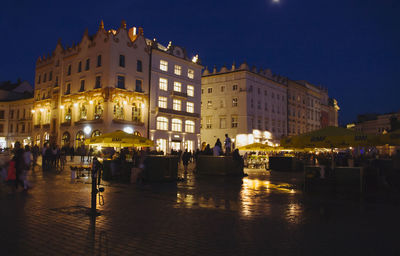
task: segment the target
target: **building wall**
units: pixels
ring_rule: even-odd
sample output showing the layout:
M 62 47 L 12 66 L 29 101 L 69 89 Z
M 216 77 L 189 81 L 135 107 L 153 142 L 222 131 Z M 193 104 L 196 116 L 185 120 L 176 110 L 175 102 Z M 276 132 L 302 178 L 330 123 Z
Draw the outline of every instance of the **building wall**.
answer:
M 171 149 L 180 150 L 188 149 L 190 151 L 194 151 L 199 148 L 200 138 L 200 122 L 201 72 L 202 66 L 187 58 L 184 49 L 171 45 L 167 48 L 161 46 L 156 42 L 148 42 L 152 45 L 151 64 L 151 80 L 150 103 L 150 139 L 156 142 L 158 149 L 169 153 Z M 157 125 L 157 121 L 161 118 L 166 118 L 168 123 L 166 129 Z M 166 90 L 160 89 L 160 79 L 167 79 L 167 86 Z M 182 123 L 180 131 L 172 124 L 174 120 L 180 120 Z M 194 122 L 194 128 L 192 131 L 186 127 L 186 122 Z M 160 70 L 161 61 L 167 64 L 167 70 Z M 166 102 L 166 106 L 159 103 L 160 96 Z M 181 84 L 180 93 L 178 88 L 173 85 L 177 82 Z M 177 103 L 174 110 L 174 100 L 180 103 L 180 111 Z M 188 74 L 189 70 L 194 72 L 192 79 Z M 187 108 L 189 104 L 193 104 L 193 111 Z M 188 88 L 193 88 L 193 95 L 188 91 Z M 177 69 L 175 74 L 175 66 Z M 178 72 L 180 66 L 180 74 Z
M 204 72 L 202 79 L 202 108 L 201 115 L 202 119 L 201 140 L 213 146 L 218 138 L 224 140 L 226 133 L 235 140 L 237 145 L 243 144 L 252 141 L 278 140 L 283 136 L 287 134 L 286 125 L 287 100 L 286 85 L 273 80 L 264 72 L 258 72 L 253 68 L 251 72 L 246 63 L 237 68 L 234 65 L 230 71 L 225 66 L 217 73 L 215 69 L 212 73 Z M 249 135 L 246 142 L 242 141 L 242 135 Z M 237 120 L 237 126 L 232 122 L 233 120 Z
M 23 99 L 21 100 L 0 102 L 0 147 L 3 148 L 8 147 L 12 147 L 17 140 L 24 145 L 31 143 L 32 121 L 32 115 L 31 111 L 33 106 L 33 97 L 28 99 Z

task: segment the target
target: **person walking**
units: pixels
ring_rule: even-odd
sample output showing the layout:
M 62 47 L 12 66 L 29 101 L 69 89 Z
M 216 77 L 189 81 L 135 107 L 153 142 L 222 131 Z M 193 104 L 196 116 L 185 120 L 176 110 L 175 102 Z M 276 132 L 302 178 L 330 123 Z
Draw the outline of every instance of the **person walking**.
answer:
M 70 152 L 70 161 L 73 162 L 74 158 L 74 153 L 75 155 L 74 149 L 73 145 L 72 147 L 71 145 Z
M 228 135 L 229 134 L 225 134 L 225 151 L 226 155 L 230 154 L 231 150 L 231 140 Z
M 186 150 L 188 149 L 186 149 L 182 156 L 182 160 L 184 168 L 184 174 L 187 174 L 188 172 L 188 166 L 191 156 L 189 152 Z
M 24 151 L 21 147 L 21 145 L 19 141 L 18 141 L 13 145 L 15 146 L 14 150 L 15 162 L 15 168 L 16 174 L 15 185 L 17 190 L 20 183 L 23 187 L 24 185 L 22 179 L 21 181 L 21 176 L 22 176 L 24 171 L 26 167 L 25 166 L 24 155 Z
M 31 187 L 29 183 L 27 178 L 30 168 L 33 158 L 30 148 L 27 144 L 25 147 L 25 151 L 23 154 L 23 156 L 25 167 L 22 174 L 20 178 L 23 184 L 24 190 L 26 191 Z

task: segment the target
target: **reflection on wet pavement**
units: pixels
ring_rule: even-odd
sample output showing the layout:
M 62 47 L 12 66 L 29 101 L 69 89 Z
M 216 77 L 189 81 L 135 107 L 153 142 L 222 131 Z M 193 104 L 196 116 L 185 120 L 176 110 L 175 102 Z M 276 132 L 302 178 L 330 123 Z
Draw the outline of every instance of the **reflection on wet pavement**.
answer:
M 93 220 L 84 213 L 90 205 L 90 186 L 87 179 L 71 183 L 68 173 L 57 175 L 36 173 L 30 177 L 36 186 L 32 191 L 10 195 L 0 193 L 0 219 L 8 221 L 0 221 L 0 246 L 4 255 L 216 255 L 262 255 L 266 252 L 277 255 L 400 255 L 400 251 L 394 246 L 399 238 L 390 234 L 397 234 L 400 223 L 398 216 L 399 204 L 367 203 L 361 200 L 345 200 L 324 195 L 306 195 L 301 189 L 302 173 L 271 173 L 264 170 L 246 170 L 248 176 L 243 178 L 197 177 L 189 173 L 184 180 L 174 183 L 160 183 L 136 185 L 106 183 L 104 195 L 105 204 L 98 207 L 102 215 Z
M 249 218 L 256 217 L 265 217 L 272 214 L 272 211 L 276 212 L 281 210 L 281 215 L 290 223 L 297 223 L 302 213 L 302 209 L 301 204 L 297 203 L 293 199 L 294 195 L 302 192 L 296 188 L 296 184 L 291 184 L 283 182 L 278 179 L 274 180 L 273 176 L 268 172 L 264 170 L 247 170 L 248 176 L 242 179 L 236 178 L 209 177 L 202 179 L 197 179 L 193 176 L 188 176 L 186 182 L 178 184 L 178 190 L 176 194 L 176 203 L 175 207 L 182 207 L 191 209 L 202 208 L 217 210 L 223 210 L 237 212 L 243 217 Z M 280 203 L 276 204 L 277 199 Z

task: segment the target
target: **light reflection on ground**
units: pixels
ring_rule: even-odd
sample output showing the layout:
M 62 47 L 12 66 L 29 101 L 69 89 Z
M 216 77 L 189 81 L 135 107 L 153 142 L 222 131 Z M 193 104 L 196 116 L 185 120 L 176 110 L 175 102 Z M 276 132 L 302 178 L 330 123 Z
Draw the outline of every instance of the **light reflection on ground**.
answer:
M 295 224 L 302 213 L 302 206 L 293 200 L 300 192 L 296 189 L 295 185 L 277 180 L 274 180 L 274 176 L 264 170 L 248 170 L 249 176 L 240 179 L 232 180 L 221 180 L 210 178 L 207 180 L 198 180 L 194 177 L 189 177 L 185 184 L 178 186 L 178 190 L 176 194 L 176 203 L 175 207 L 181 207 L 194 209 L 199 208 L 204 208 L 216 210 L 235 211 L 245 218 L 262 217 L 270 216 L 274 212 L 282 216 L 287 222 Z M 271 205 L 273 200 L 274 206 Z

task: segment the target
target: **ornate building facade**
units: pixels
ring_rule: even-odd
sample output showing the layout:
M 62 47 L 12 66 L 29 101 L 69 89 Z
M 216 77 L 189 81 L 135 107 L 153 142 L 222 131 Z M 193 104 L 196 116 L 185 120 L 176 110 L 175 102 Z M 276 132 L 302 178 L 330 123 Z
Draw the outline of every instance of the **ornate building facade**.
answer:
M 34 127 L 32 136 L 35 143 L 42 146 L 44 142 L 54 142 L 60 145 L 80 146 L 86 138 L 117 130 L 121 130 L 146 135 L 148 96 L 149 58 L 150 49 L 147 45 L 141 27 L 136 32 L 136 28 L 128 29 L 124 20 L 118 30 L 106 30 L 102 21 L 96 35 L 90 36 L 86 30 L 80 42 L 70 47 L 63 47 L 59 42 L 51 55 L 39 58 L 36 64 L 34 105 L 32 110 Z

